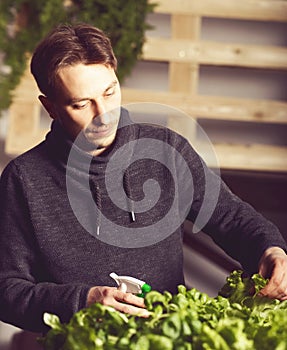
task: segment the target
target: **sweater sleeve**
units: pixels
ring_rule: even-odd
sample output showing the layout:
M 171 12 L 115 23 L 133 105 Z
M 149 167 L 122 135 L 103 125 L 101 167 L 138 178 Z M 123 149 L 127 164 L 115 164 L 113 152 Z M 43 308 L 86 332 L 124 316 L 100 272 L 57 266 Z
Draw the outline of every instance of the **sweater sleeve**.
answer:
M 194 155 L 194 152 L 190 146 L 185 145 L 184 152 L 192 170 L 193 178 L 194 195 L 192 204 L 188 215 L 188 219 L 195 222 L 199 214 L 205 219 L 206 223 L 201 229 L 211 237 L 226 253 L 239 262 L 246 271 L 251 274 L 258 272 L 258 264 L 261 257 L 265 250 L 272 246 L 277 246 L 287 251 L 286 242 L 276 226 L 265 218 L 250 205 L 242 200 L 234 194 L 215 172 L 209 169 L 204 162 L 198 155 Z M 189 154 L 193 154 L 192 158 Z
M 0 181 L 0 196 L 1 200 L 0 213 L 0 299 L 1 306 L 0 311 L 0 317 L 2 321 L 12 324 L 20 328 L 36 332 L 44 332 L 48 329 L 43 322 L 43 313 L 46 312 L 57 314 L 60 318 L 62 322 L 67 322 L 74 313 L 85 306 L 87 294 L 90 286 L 73 284 L 58 284 L 47 282 L 41 274 L 41 263 L 38 252 L 39 251 L 33 235 L 33 226 L 29 217 L 29 212 L 26 200 L 22 189 L 21 178 L 18 173 L 13 160 L 3 172 Z

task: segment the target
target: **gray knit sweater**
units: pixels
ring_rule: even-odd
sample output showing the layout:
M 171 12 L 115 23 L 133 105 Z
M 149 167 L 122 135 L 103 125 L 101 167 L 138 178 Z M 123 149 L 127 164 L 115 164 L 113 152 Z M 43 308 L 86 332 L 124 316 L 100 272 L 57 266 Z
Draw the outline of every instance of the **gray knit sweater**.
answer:
M 130 275 L 146 281 L 156 290 L 176 292 L 177 285 L 183 283 L 182 217 L 186 216 L 191 221 L 196 221 L 203 204 L 207 173 L 209 178 L 210 200 L 217 203 L 204 229 L 226 252 L 239 261 L 248 272 L 256 272 L 260 256 L 267 247 L 276 245 L 286 249 L 285 242 L 275 226 L 266 220 L 251 207 L 232 194 L 222 181 L 206 168 L 205 164 L 185 139 L 168 129 L 144 124 L 131 124 L 119 129 L 114 144 L 98 157 L 90 158 L 78 147 L 73 148 L 74 155 L 68 159 L 72 145 L 60 125 L 54 122 L 44 142 L 10 162 L 2 174 L 0 185 L 1 206 L 0 211 L 0 320 L 31 331 L 46 331 L 42 320 L 44 312 L 56 313 L 65 322 L 77 311 L 85 306 L 88 289 L 96 285 L 115 285 L 109 275 L 112 271 L 120 275 Z M 125 151 L 124 158 L 133 162 L 126 171 L 118 171 L 116 166 L 109 170 L 113 176 L 109 186 L 119 187 L 118 178 L 123 189 L 119 203 L 114 203 L 106 181 L 106 172 L 113 156 L 129 142 L 133 145 L 129 151 Z M 153 154 L 149 157 L 137 156 L 143 145 Z M 192 177 L 192 182 L 188 181 L 185 171 L 181 171 L 182 162 L 187 165 Z M 175 203 L 177 187 L 184 191 L 183 205 L 180 196 Z M 211 198 L 217 194 L 213 189 L 219 186 L 218 198 Z M 150 196 L 156 203 L 150 203 L 144 199 Z M 141 139 L 144 144 L 136 144 Z M 174 159 L 181 155 L 180 161 Z M 134 219 L 130 212 L 136 213 Z M 95 205 L 91 206 L 91 197 Z

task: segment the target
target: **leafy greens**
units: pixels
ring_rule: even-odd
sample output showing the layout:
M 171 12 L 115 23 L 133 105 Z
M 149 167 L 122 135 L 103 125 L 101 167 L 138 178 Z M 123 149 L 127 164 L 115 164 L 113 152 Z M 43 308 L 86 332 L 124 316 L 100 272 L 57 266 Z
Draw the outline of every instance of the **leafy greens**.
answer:
M 52 328 L 42 340 L 43 345 L 45 350 L 107 350 L 111 349 L 126 350 L 247 350 L 259 349 L 264 350 L 287 350 L 287 301 L 272 300 L 258 295 L 259 291 L 269 282 L 257 274 L 249 278 L 242 278 L 242 271 L 233 271 L 215 299 L 193 288 L 188 290 L 182 285 L 178 286 L 178 293 L 173 295 L 168 292 L 160 293 L 156 291 L 149 292 L 145 298 L 146 307 L 152 315 L 147 319 L 121 313 L 110 307 L 97 303 L 88 308 L 79 311 L 73 316 L 68 324 L 62 324 L 56 315 L 44 314 L 44 322 Z

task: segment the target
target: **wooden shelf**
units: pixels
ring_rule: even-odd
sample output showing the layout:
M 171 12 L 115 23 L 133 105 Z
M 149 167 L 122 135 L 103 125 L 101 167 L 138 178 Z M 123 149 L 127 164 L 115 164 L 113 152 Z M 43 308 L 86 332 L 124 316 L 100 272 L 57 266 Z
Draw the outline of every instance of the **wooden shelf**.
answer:
M 218 162 L 216 165 L 213 159 L 209 160 L 208 155 L 205 150 L 205 146 L 199 145 L 195 145 L 195 147 L 205 160 L 205 157 L 207 160 L 207 164 L 212 167 L 229 170 L 240 170 L 251 171 L 274 172 L 287 173 L 287 147 L 284 147 L 269 145 L 254 144 L 250 145 L 226 144 L 213 144 L 214 149 Z
M 287 102 L 268 100 L 263 100 L 235 98 L 216 96 L 207 96 L 191 95 L 186 93 L 154 91 L 148 90 L 130 89 L 122 88 L 123 104 L 142 102 L 140 103 L 158 103 L 171 106 L 184 112 L 192 118 L 201 117 L 212 119 L 255 122 L 287 124 Z
M 225 43 L 179 39 L 169 39 L 148 37 L 143 48 L 143 59 L 152 61 L 187 62 L 197 64 L 219 66 L 245 67 L 254 68 L 274 69 L 287 70 L 287 49 L 283 47 L 249 45 Z
M 287 2 L 283 0 L 256 0 L 258 1 L 250 0 L 199 0 L 201 1 L 193 0 L 160 0 L 158 1 L 150 0 L 151 3 L 156 3 L 159 5 L 155 8 L 155 12 L 171 14 L 183 14 L 192 16 L 211 17 L 241 19 L 251 20 L 272 21 L 277 21 L 282 22 L 287 21 Z

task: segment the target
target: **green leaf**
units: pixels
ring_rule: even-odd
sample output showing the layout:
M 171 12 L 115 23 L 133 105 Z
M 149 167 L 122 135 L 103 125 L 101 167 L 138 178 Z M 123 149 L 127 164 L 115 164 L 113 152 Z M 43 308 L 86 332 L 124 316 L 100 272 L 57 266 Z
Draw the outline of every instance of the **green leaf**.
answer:
M 147 337 L 150 343 L 150 349 L 155 350 L 172 350 L 173 348 L 173 344 L 172 340 L 168 337 L 160 335 L 154 334 L 148 334 Z
M 181 332 L 181 321 L 180 317 L 178 313 L 174 313 L 163 322 L 162 328 L 163 334 L 173 339 L 176 339 L 180 336 Z

